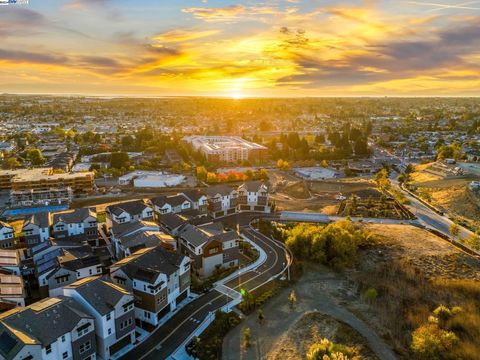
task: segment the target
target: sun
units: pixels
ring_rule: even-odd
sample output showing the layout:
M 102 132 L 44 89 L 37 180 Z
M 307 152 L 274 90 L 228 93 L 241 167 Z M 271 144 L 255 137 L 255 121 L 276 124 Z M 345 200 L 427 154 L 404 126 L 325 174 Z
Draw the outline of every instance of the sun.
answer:
M 239 92 L 235 92 L 231 94 L 232 99 L 237 100 L 242 99 L 244 97 L 243 94 L 242 94 Z

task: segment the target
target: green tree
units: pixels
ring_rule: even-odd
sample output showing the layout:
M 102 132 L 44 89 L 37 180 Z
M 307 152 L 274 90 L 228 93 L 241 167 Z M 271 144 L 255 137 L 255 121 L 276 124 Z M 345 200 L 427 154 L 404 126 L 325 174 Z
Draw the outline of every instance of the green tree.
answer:
M 17 168 L 21 166 L 21 165 L 17 158 L 13 157 L 11 157 L 4 160 L 2 166 L 5 170 L 6 169 L 12 170 Z
M 110 164 L 112 168 L 117 169 L 126 168 L 129 164 L 129 157 L 127 153 L 123 152 L 115 152 L 111 154 Z
M 257 312 L 257 318 L 259 323 L 262 324 L 263 324 L 264 320 L 265 320 L 265 316 L 262 309 L 258 309 Z
M 33 149 L 28 150 L 27 157 L 31 162 L 34 166 L 42 165 L 45 163 L 45 159 L 42 154 L 40 150 L 36 148 L 31 148 Z

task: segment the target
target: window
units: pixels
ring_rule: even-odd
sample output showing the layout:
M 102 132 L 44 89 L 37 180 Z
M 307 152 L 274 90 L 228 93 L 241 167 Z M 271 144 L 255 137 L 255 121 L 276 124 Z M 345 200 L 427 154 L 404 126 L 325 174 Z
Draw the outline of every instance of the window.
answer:
M 120 330 L 122 330 L 126 328 L 131 325 L 132 325 L 132 322 L 133 324 L 132 318 L 130 318 L 120 323 Z M 150 318 L 149 316 L 148 318 Z
M 89 350 L 90 350 L 91 346 L 91 342 L 89 341 L 87 341 L 87 342 L 81 345 L 80 345 L 79 349 L 79 353 L 81 354 Z
M 89 269 L 89 275 L 92 275 L 92 269 Z
M 111 335 L 112 331 L 112 330 L 110 327 L 108 330 L 108 335 Z
M 111 315 L 109 312 L 106 316 L 106 320 L 109 321 L 111 319 Z
M 150 319 L 151 318 L 151 314 L 149 312 L 145 311 L 144 310 L 144 314 L 145 318 Z
M 50 354 L 52 351 L 51 345 L 50 344 L 45 347 L 46 354 Z
M 165 301 L 166 299 L 166 294 L 162 294 L 158 299 L 157 297 L 157 304 L 159 304 Z
M 65 342 L 65 335 L 62 335 L 61 340 L 63 342 Z
M 68 352 L 64 352 L 62 355 L 63 360 L 64 359 L 67 359 L 69 355 Z
M 91 323 L 87 323 L 81 326 L 77 329 L 78 335 L 78 337 L 80 337 L 84 335 L 89 332 L 89 328 L 91 325 Z

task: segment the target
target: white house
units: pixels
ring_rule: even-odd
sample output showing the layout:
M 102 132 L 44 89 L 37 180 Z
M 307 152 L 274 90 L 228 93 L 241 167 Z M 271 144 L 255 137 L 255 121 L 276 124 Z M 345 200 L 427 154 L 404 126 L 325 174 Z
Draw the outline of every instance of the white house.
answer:
M 109 359 L 115 354 L 124 348 L 133 345 L 135 341 L 135 321 L 134 296 L 122 287 L 111 282 L 105 278 L 95 277 L 89 277 L 73 283 L 63 289 L 64 296 L 72 298 L 82 305 L 86 312 L 94 318 L 97 344 L 97 351 L 102 359 Z
M 0 247 L 4 249 L 14 248 L 15 242 L 15 232 L 13 226 L 7 223 L 0 221 Z
M 109 229 L 116 224 L 121 224 L 143 220 L 153 220 L 154 215 L 153 212 L 153 208 L 145 203 L 143 200 L 136 200 L 132 201 L 126 202 L 111 205 L 106 208 L 106 220 L 107 228 Z

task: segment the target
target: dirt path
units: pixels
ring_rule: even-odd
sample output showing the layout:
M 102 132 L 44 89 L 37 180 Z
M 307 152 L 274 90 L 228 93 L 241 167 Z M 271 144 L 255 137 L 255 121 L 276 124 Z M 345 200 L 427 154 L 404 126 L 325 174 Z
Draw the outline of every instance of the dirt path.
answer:
M 354 296 L 354 292 L 349 289 L 351 285 L 342 275 L 336 274 L 325 268 L 319 267 L 319 271 L 308 271 L 293 287 L 285 289 L 263 307 L 266 320 L 265 324 L 259 325 L 256 318 L 256 314 L 251 315 L 239 326 L 229 333 L 223 342 L 223 359 L 227 360 L 250 359 L 267 359 L 269 353 L 288 330 L 292 326 L 307 312 L 314 311 L 328 315 L 347 324 L 360 333 L 367 341 L 371 349 L 383 360 L 397 359 L 395 355 L 388 345 L 365 323 L 337 302 L 335 293 L 341 292 L 343 299 Z M 241 338 L 242 330 L 246 327 L 250 327 L 252 336 L 252 346 L 246 351 L 241 351 Z M 298 302 L 294 310 L 290 309 L 288 302 L 288 295 L 292 289 L 296 291 Z

